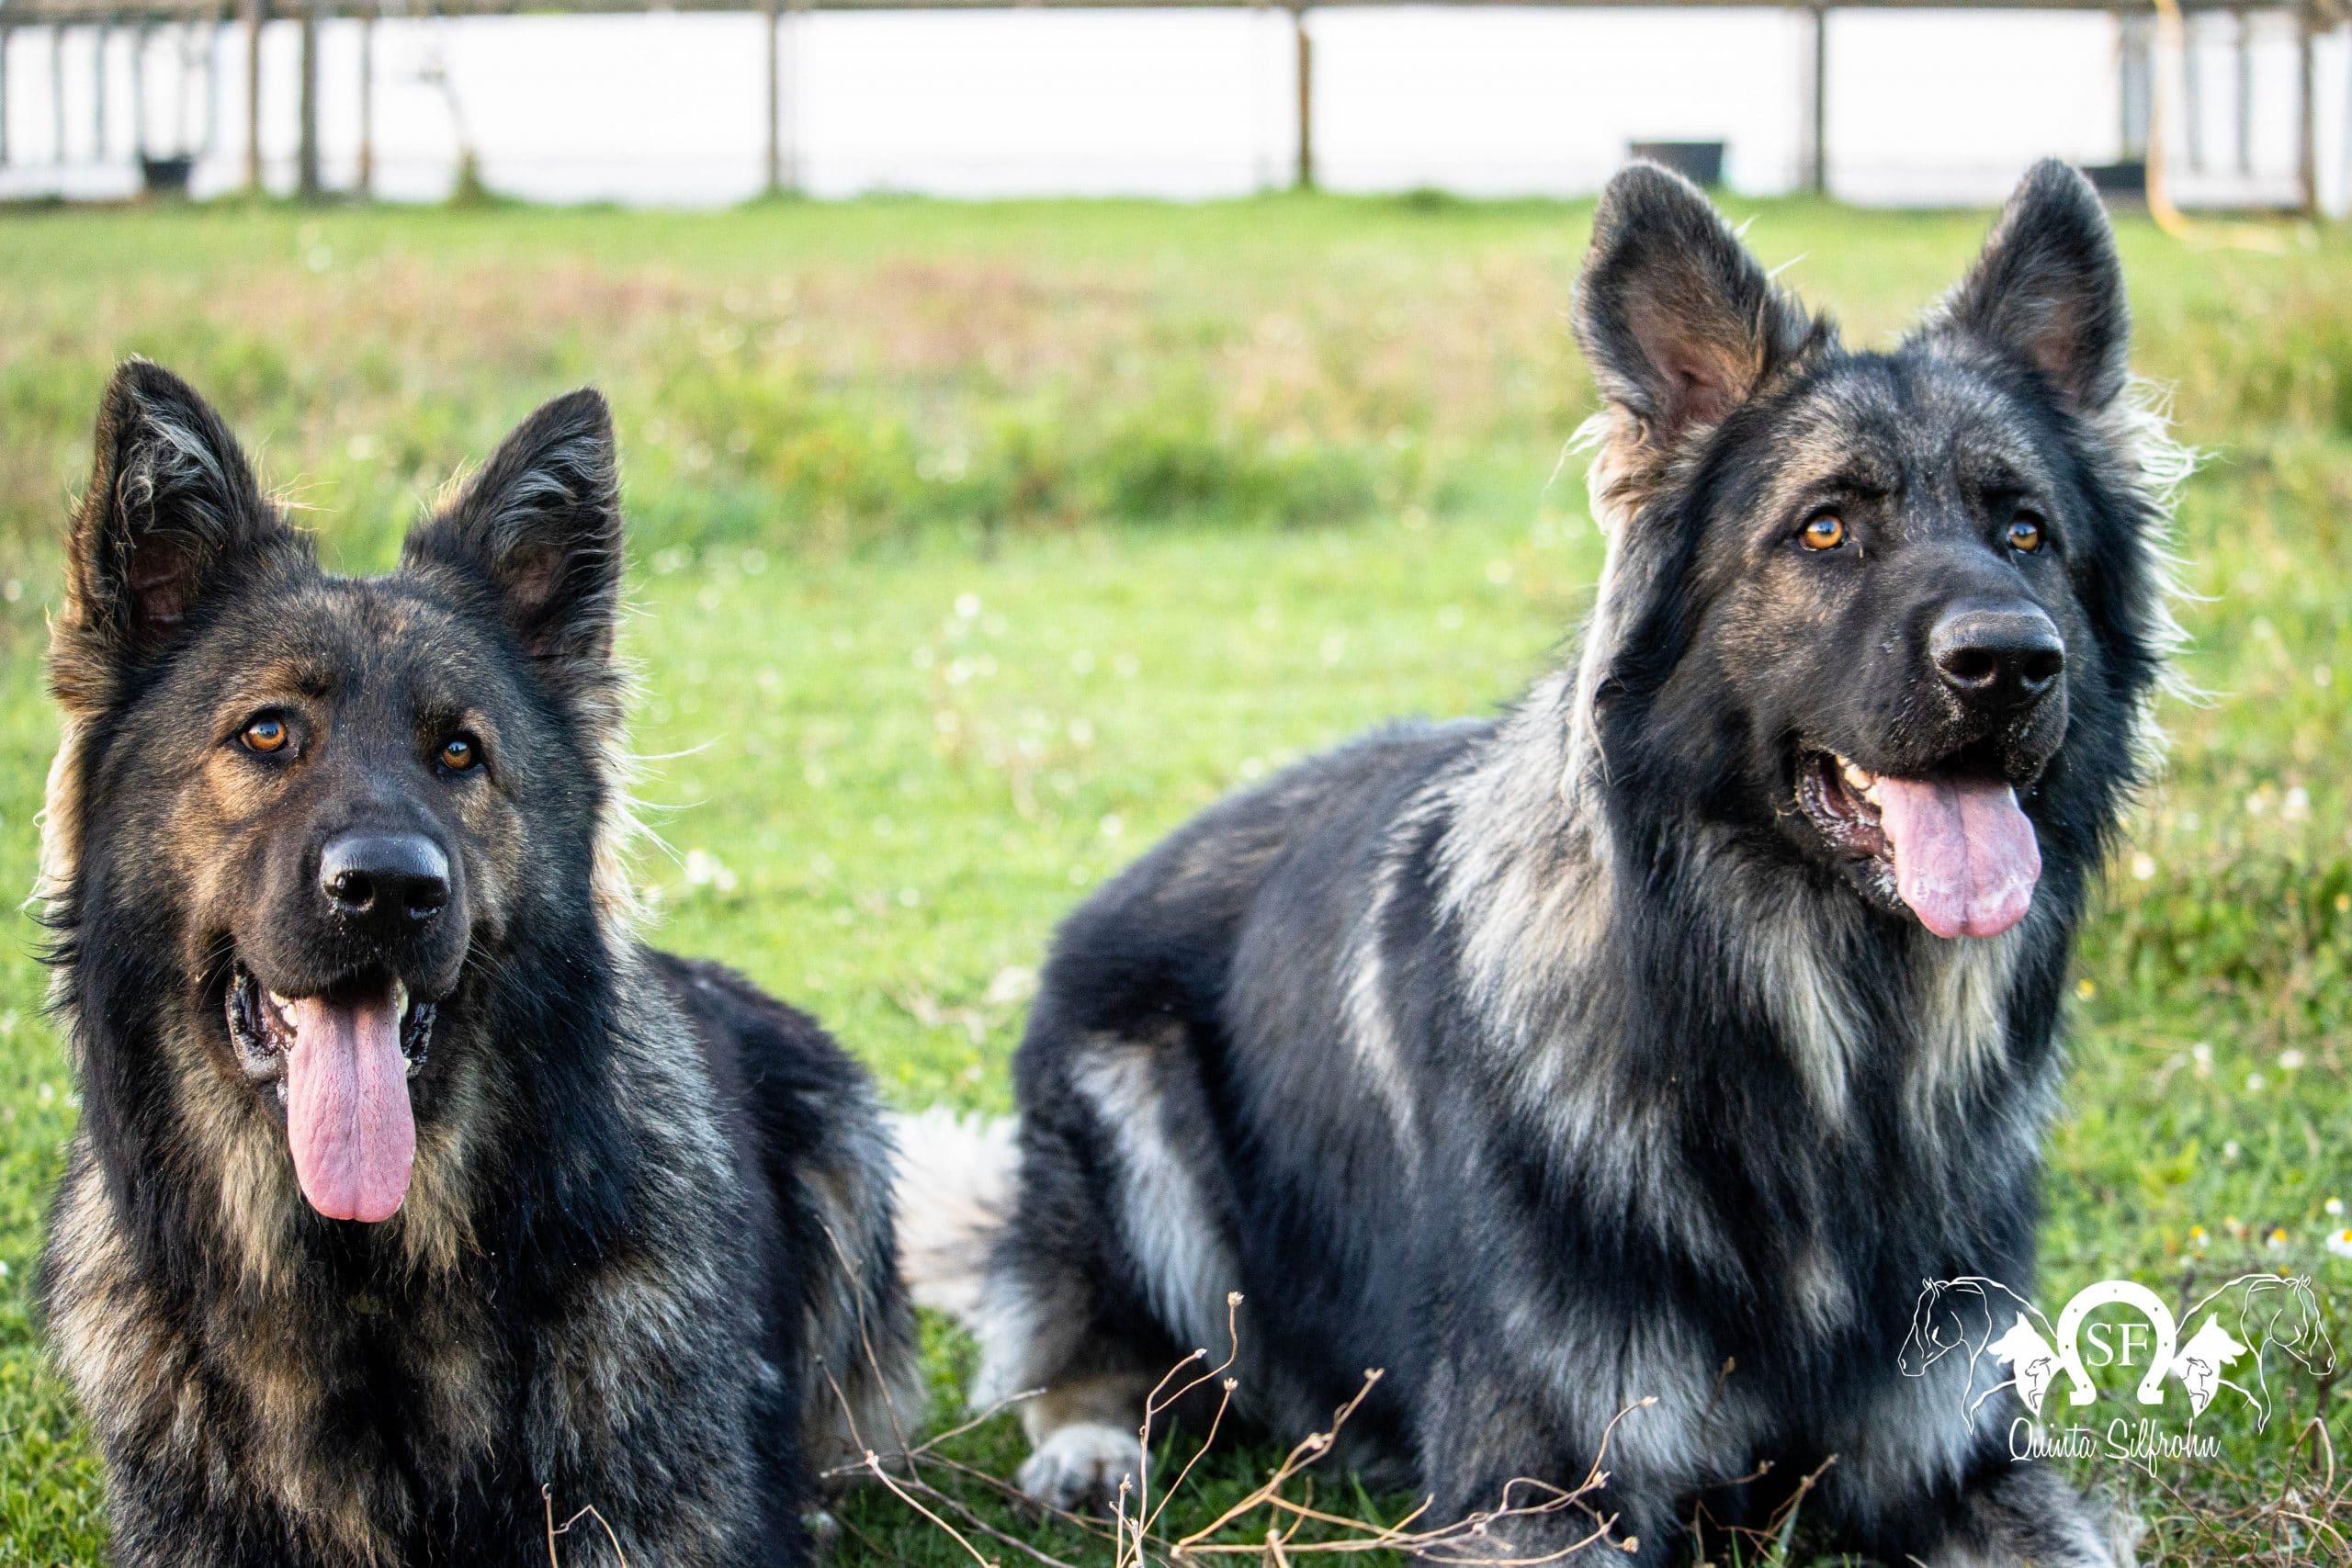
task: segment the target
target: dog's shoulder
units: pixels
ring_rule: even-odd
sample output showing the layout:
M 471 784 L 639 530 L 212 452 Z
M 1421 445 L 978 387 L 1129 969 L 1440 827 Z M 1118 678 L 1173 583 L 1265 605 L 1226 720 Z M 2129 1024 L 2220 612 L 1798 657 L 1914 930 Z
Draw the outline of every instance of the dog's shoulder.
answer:
M 920 1420 L 922 1404 L 911 1310 L 897 1269 L 891 1192 L 894 1149 L 868 1074 L 815 1019 L 721 964 L 648 950 L 650 976 L 691 1026 L 707 1063 L 716 1101 L 744 1163 L 752 1210 L 771 1216 L 766 1235 L 772 1284 L 801 1303 L 798 1319 L 773 1339 L 797 1342 L 802 1365 L 786 1370 L 798 1380 L 809 1463 L 820 1472 L 854 1461 L 863 1450 L 903 1444 Z
M 152 1270 L 143 1266 L 85 1129 L 70 1145 L 67 1168 L 56 1194 L 36 1292 L 61 1367 L 84 1393 L 86 1407 L 143 1430 L 157 1429 L 171 1416 L 173 1375 L 186 1369 L 189 1349 Z

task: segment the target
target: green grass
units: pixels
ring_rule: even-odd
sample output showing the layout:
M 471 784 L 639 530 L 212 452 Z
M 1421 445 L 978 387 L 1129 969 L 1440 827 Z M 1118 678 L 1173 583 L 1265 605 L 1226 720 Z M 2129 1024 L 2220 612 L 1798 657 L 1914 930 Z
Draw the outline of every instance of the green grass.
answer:
M 899 1102 L 1003 1110 L 1023 987 L 1053 923 L 1087 888 L 1221 791 L 1384 716 L 1483 711 L 1542 670 L 1588 604 L 1600 553 L 1575 467 L 1553 479 L 1562 440 L 1591 405 L 1564 324 L 1584 209 L 1312 198 L 1219 204 L 797 205 L 710 216 L 209 209 L 155 214 L 8 214 L 0 229 L 0 887 L 29 886 L 43 769 L 55 735 L 38 666 L 65 501 L 83 473 L 96 395 L 119 354 L 148 352 L 211 392 L 351 570 L 380 569 L 418 502 L 544 395 L 593 379 L 616 401 L 638 548 L 629 648 L 647 674 L 638 743 L 659 761 L 646 790 L 670 853 L 644 861 L 664 943 L 724 958 L 826 1018 Z M 2352 1264 L 2324 1252 L 2329 1198 L 2352 1199 L 2352 239 L 2330 231 L 2275 256 L 2193 251 L 2126 225 L 2144 371 L 2176 385 L 2183 434 L 2212 454 L 2185 500 L 2191 678 L 2211 699 L 2165 710 L 2173 750 L 2082 949 L 2068 1108 L 2051 1142 L 2044 1299 L 2124 1272 L 2174 1292 L 2184 1273 L 2273 1265 L 2317 1274 L 2346 1346 Z M 43 1212 L 74 1111 L 71 1077 L 42 1009 L 37 928 L 19 917 L 0 964 L 0 1563 L 93 1563 L 102 1548 L 101 1481 L 70 1399 L 45 1363 L 28 1296 Z M 1891 333 L 1958 273 L 1982 231 L 1981 215 L 1867 215 L 1795 202 L 1759 207 L 1750 242 L 1860 337 Z M 2182 1498 L 2106 1465 L 2162 1517 L 2149 1555 L 2170 1564 L 2235 1560 L 2259 1543 L 2229 1512 L 2288 1484 L 2294 1430 L 2314 1407 L 2310 1383 L 2260 1438 L 2223 1423 L 2228 1465 L 2165 1469 Z M 870 1492 L 845 1506 L 844 1563 L 944 1565 L 970 1559 L 897 1500 Z M 1170 1517 L 1200 1523 L 1276 1457 L 1222 1449 Z M 1108 1550 L 987 1504 L 989 1520 L 1073 1561 L 1108 1562 Z M 937 1322 L 928 1325 L 944 1425 L 970 1348 Z M 1360 1496 L 1338 1472 L 1317 1479 L 1317 1503 L 1394 1518 L 1408 1500 Z M 1001 1472 L 1020 1450 L 1002 1419 L 953 1450 Z M 2352 1437 L 2340 1400 L 2326 1417 L 2337 1449 Z

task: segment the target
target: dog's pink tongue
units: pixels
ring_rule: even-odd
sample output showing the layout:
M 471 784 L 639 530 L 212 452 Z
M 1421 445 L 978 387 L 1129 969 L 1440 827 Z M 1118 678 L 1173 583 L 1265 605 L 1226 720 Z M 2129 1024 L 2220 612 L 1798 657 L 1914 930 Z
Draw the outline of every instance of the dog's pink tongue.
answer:
M 1994 936 L 2012 927 L 2027 911 L 2041 866 L 2035 833 L 2008 784 L 1918 780 L 1881 776 L 1876 790 L 1882 829 L 1892 847 L 1899 894 L 1928 930 L 1942 938 Z
M 409 1183 L 414 1149 L 414 1134 L 395 997 L 389 987 L 384 994 L 347 1001 L 311 998 L 291 1001 L 285 1010 L 297 1035 L 286 1056 L 286 1088 L 291 1150 L 302 1192 L 315 1209 L 325 1217 L 377 1223 L 399 1210 Z

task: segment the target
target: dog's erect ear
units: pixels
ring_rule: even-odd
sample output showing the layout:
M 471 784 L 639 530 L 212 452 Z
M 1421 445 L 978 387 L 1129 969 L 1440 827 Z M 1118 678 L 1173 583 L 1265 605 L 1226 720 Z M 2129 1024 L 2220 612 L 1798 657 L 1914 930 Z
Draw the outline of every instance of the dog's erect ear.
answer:
M 2128 373 L 2129 312 L 2121 271 L 2108 215 L 2088 179 L 2065 164 L 2049 159 L 2031 168 L 2012 195 L 1976 262 L 1929 323 L 1929 331 L 1963 334 L 2018 357 L 2041 373 L 2068 408 L 2086 414 L 2104 409 L 2123 391 Z
M 608 405 L 594 389 L 581 389 L 544 404 L 511 434 L 478 475 L 438 514 L 412 532 L 403 548 L 404 565 L 451 570 L 494 592 L 500 612 L 530 654 L 548 660 L 603 662 L 613 651 L 623 562 L 623 533 L 614 434 Z
M 1639 421 L 1647 441 L 1663 446 L 1721 422 L 1770 375 L 1803 351 L 1816 325 L 1802 308 L 1772 286 L 1763 269 L 1702 194 L 1689 182 L 1656 165 L 1635 164 L 1613 177 L 1600 198 L 1577 290 L 1575 329 L 1604 397 Z
M 170 649 L 201 596 L 239 563 L 269 544 L 297 539 L 264 496 L 239 446 L 217 413 L 183 380 L 150 362 L 130 359 L 119 367 L 103 397 L 97 420 L 92 477 L 71 527 L 66 565 L 65 607 L 56 629 L 55 665 L 60 694 L 67 703 L 105 701 L 107 681 Z

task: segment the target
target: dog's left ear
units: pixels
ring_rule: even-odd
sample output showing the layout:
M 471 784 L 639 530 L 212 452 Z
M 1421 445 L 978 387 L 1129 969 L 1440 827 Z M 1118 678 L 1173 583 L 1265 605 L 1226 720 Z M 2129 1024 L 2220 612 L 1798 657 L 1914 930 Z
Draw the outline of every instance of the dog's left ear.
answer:
M 447 570 L 493 592 L 500 614 L 533 658 L 560 662 L 606 663 L 613 653 L 623 564 L 623 525 L 617 489 L 616 454 L 609 409 L 600 394 L 585 388 L 544 404 L 517 428 L 453 502 L 411 533 L 402 548 L 405 568 Z
M 104 705 L 119 678 L 167 656 L 179 644 L 205 595 L 277 547 L 306 548 L 265 496 L 242 449 L 221 418 L 187 383 L 152 362 L 131 358 L 119 367 L 102 398 L 96 423 L 92 476 L 71 525 L 66 551 L 64 610 L 53 630 L 52 677 L 59 697 L 71 707 Z
M 2082 174 L 2058 160 L 2047 160 L 2030 169 L 2003 211 L 1977 260 L 1927 328 L 1929 332 L 1964 334 L 2021 360 L 2041 375 L 2064 405 L 2076 413 L 2097 413 L 2120 395 L 2128 379 L 2129 311 L 2121 270 L 2109 218 L 2094 188 Z
M 160 662 L 180 645 L 206 597 L 241 572 L 290 551 L 308 556 L 308 541 L 284 523 L 224 423 L 185 380 L 148 360 L 124 360 L 101 400 L 89 483 L 66 537 L 66 604 L 50 631 L 50 687 L 69 711 L 91 713 L 114 702 L 126 678 Z
M 1637 422 L 1643 444 L 1663 447 L 1723 421 L 1771 374 L 1799 355 L 1816 333 L 1816 322 L 1794 300 L 1773 287 L 1764 270 L 1699 189 L 1657 164 L 1635 164 L 1613 177 L 1601 196 L 1577 292 L 1576 333 L 1604 397 Z

